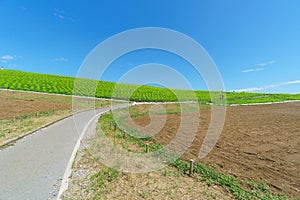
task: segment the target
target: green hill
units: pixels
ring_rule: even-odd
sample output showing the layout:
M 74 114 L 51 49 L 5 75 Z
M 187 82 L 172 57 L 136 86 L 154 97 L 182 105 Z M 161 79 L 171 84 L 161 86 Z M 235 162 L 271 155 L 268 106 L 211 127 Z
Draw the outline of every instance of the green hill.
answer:
M 76 79 L 73 77 L 62 76 L 43 74 L 26 72 L 11 70 L 0 70 L 0 88 L 5 89 L 30 91 L 61 94 L 69 95 L 92 96 L 100 98 L 128 99 L 136 101 L 176 101 L 179 99 L 183 101 L 196 100 L 201 103 L 208 103 L 212 102 L 208 91 L 197 91 L 177 90 L 148 86 L 141 86 L 129 84 L 118 84 L 111 82 L 100 81 L 85 79 Z M 265 102 L 277 102 L 289 100 L 300 100 L 300 94 L 295 95 L 289 94 L 273 94 L 251 93 L 241 93 L 225 92 L 226 104 L 258 103 Z M 212 93 L 218 96 L 221 95 L 220 91 Z M 97 91 L 92 91 L 94 87 Z M 76 86 L 74 90 L 74 82 Z

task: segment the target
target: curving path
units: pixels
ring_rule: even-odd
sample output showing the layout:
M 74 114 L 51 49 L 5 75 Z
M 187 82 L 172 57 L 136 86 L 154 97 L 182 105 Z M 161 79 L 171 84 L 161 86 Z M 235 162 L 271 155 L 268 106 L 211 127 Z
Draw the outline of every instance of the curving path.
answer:
M 39 131 L 19 141 L 13 146 L 0 151 L 0 200 L 35 200 L 54 199 L 57 197 L 61 182 L 75 146 L 81 135 L 86 129 L 87 124 L 94 118 L 100 114 L 109 110 L 111 107 L 78 113 L 71 117 L 65 119 Z M 112 109 L 129 106 L 127 105 L 112 106 Z

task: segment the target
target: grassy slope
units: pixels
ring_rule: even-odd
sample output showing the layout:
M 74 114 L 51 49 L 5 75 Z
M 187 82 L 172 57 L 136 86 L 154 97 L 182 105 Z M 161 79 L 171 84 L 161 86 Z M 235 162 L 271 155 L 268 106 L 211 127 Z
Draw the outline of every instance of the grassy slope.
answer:
M 207 91 L 200 91 L 172 90 L 171 89 L 146 86 L 142 86 L 126 84 L 119 84 L 116 89 L 116 83 L 92 80 L 84 79 L 76 79 L 72 77 L 42 74 L 17 71 L 13 70 L 0 70 L 0 88 L 6 89 L 30 91 L 62 94 L 71 95 L 73 94 L 87 96 L 94 96 L 100 98 L 128 99 L 138 101 L 177 101 L 178 98 L 182 100 L 197 100 L 202 103 L 211 103 L 210 93 Z M 287 94 L 273 94 L 251 93 L 238 93 L 226 92 L 226 104 L 233 104 L 255 103 L 270 102 L 279 102 L 289 100 L 300 100 L 300 94 L 295 95 Z M 217 96 L 220 95 L 220 92 L 216 92 Z M 73 91 L 74 85 L 76 85 L 75 89 Z M 197 99 L 193 98 L 195 94 Z M 172 92 L 176 92 L 177 96 Z

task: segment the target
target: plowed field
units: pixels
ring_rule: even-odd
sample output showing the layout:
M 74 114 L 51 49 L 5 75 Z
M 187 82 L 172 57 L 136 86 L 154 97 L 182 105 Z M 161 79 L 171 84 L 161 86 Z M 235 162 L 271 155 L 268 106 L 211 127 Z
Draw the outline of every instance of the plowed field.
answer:
M 214 149 L 201 161 L 214 165 L 223 172 L 238 178 L 259 181 L 265 181 L 271 186 L 271 190 L 280 193 L 282 189 L 286 193 L 295 197 L 300 197 L 300 102 L 289 103 L 266 105 L 227 107 L 226 119 L 224 127 L 220 137 Z M 210 110 L 202 110 L 200 116 L 200 121 L 197 135 L 187 153 L 183 155 L 184 159 L 197 158 L 204 137 L 207 131 L 210 119 Z M 163 144 L 168 144 L 176 132 L 180 123 L 181 114 L 169 114 L 164 128 L 154 136 Z M 149 116 L 141 116 L 134 119 L 137 124 L 145 126 L 150 122 Z M 189 115 L 188 112 L 183 115 Z

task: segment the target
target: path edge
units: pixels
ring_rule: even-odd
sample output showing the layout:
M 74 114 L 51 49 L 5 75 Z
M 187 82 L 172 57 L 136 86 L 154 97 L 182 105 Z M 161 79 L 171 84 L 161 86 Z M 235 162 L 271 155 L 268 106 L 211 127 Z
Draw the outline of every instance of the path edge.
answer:
M 46 128 L 56 123 L 65 119 L 73 116 L 79 113 L 91 110 L 94 110 L 92 109 L 87 109 L 89 110 L 84 110 L 75 112 L 67 115 L 55 120 L 45 124 L 35 129 L 25 133 L 21 135 L 10 139 L 5 141 L 0 144 L 0 149 L 5 149 L 7 145 L 8 146 L 11 145 L 21 139 L 25 137 L 33 134 L 37 132 L 42 129 Z

